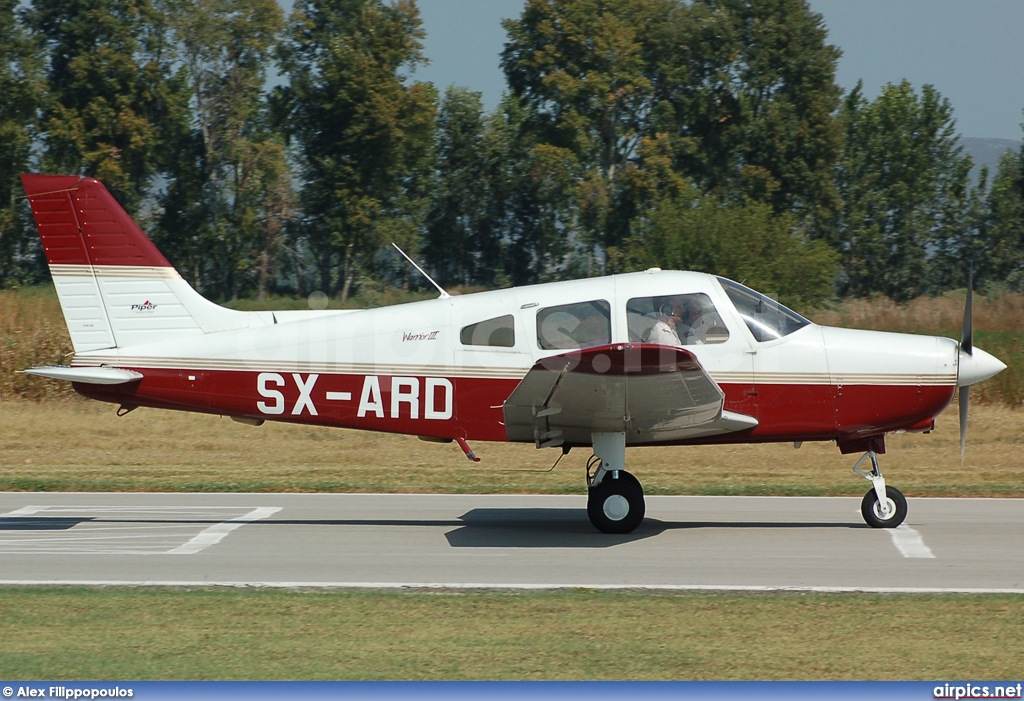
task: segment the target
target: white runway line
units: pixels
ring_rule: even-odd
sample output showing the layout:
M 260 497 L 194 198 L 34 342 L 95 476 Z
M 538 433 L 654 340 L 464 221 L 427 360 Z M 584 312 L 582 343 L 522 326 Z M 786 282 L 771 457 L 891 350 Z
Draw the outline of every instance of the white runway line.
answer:
M 895 529 L 887 529 L 892 539 L 893 544 L 905 558 L 935 559 L 936 557 L 929 547 L 925 544 L 921 535 L 919 532 L 905 525 L 901 525 Z
M 280 511 L 282 507 L 259 507 L 246 514 L 214 525 L 206 529 L 181 546 L 167 552 L 166 554 L 195 554 L 218 543 L 231 532 L 248 523 L 266 518 Z
M 7 520 L 27 517 L 62 518 L 74 519 L 84 517 L 82 523 L 64 529 L 49 531 L 10 531 L 0 535 L 0 553 L 12 555 L 140 555 L 195 554 L 221 542 L 228 534 L 248 523 L 263 519 L 281 511 L 281 507 L 185 506 L 30 505 L 0 515 L 0 526 Z M 145 521 L 155 516 L 159 519 L 202 519 L 195 523 L 185 522 L 144 525 Z M 92 521 L 103 517 L 125 519 L 123 524 L 102 526 Z M 242 510 L 246 512 L 232 519 L 227 517 Z M 212 520 L 216 521 L 212 526 L 201 528 Z M 136 516 L 140 521 L 128 520 Z

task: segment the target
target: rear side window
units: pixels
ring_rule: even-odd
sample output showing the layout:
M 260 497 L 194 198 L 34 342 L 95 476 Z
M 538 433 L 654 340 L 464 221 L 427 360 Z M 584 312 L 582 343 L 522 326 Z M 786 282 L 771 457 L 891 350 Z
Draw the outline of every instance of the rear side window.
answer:
M 510 348 L 515 346 L 514 320 L 512 314 L 499 317 L 475 323 L 462 328 L 460 335 L 460 340 L 463 345 L 472 346 L 504 347 Z
M 590 301 L 544 308 L 537 312 L 537 328 L 538 344 L 541 349 L 550 350 L 579 349 L 611 343 L 610 304 L 604 300 Z

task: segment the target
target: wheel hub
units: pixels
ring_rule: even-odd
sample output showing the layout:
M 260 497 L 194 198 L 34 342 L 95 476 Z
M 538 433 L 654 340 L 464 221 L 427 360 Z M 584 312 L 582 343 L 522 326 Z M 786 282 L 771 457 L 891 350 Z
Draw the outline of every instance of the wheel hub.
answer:
M 896 507 L 895 503 L 892 499 L 886 498 L 883 512 L 883 505 L 879 502 L 877 500 L 873 506 L 873 511 L 876 517 L 882 520 L 887 520 L 893 516 L 896 512 Z
M 603 504 L 603 511 L 605 516 L 612 521 L 620 521 L 628 515 L 629 511 L 629 505 L 628 500 L 623 496 L 618 494 L 614 494 L 607 497 Z

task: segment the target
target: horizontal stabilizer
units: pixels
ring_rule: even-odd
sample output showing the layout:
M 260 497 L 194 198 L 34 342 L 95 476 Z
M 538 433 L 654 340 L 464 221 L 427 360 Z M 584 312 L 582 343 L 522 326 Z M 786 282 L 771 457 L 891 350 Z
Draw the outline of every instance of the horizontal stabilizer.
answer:
M 143 375 L 134 371 L 109 367 L 81 367 L 49 366 L 25 369 L 24 373 L 55 379 L 90 384 L 109 385 L 129 383 L 143 379 Z

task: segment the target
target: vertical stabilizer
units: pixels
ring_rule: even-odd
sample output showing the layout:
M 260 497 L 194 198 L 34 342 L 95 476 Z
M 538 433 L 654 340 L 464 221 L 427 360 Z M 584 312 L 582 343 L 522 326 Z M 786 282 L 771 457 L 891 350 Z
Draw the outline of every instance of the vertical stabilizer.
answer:
M 50 270 L 76 353 L 143 344 L 171 338 L 248 326 L 250 315 L 220 307 L 204 299 L 184 280 L 98 180 L 73 176 L 22 175 L 22 182 L 30 202 Z

